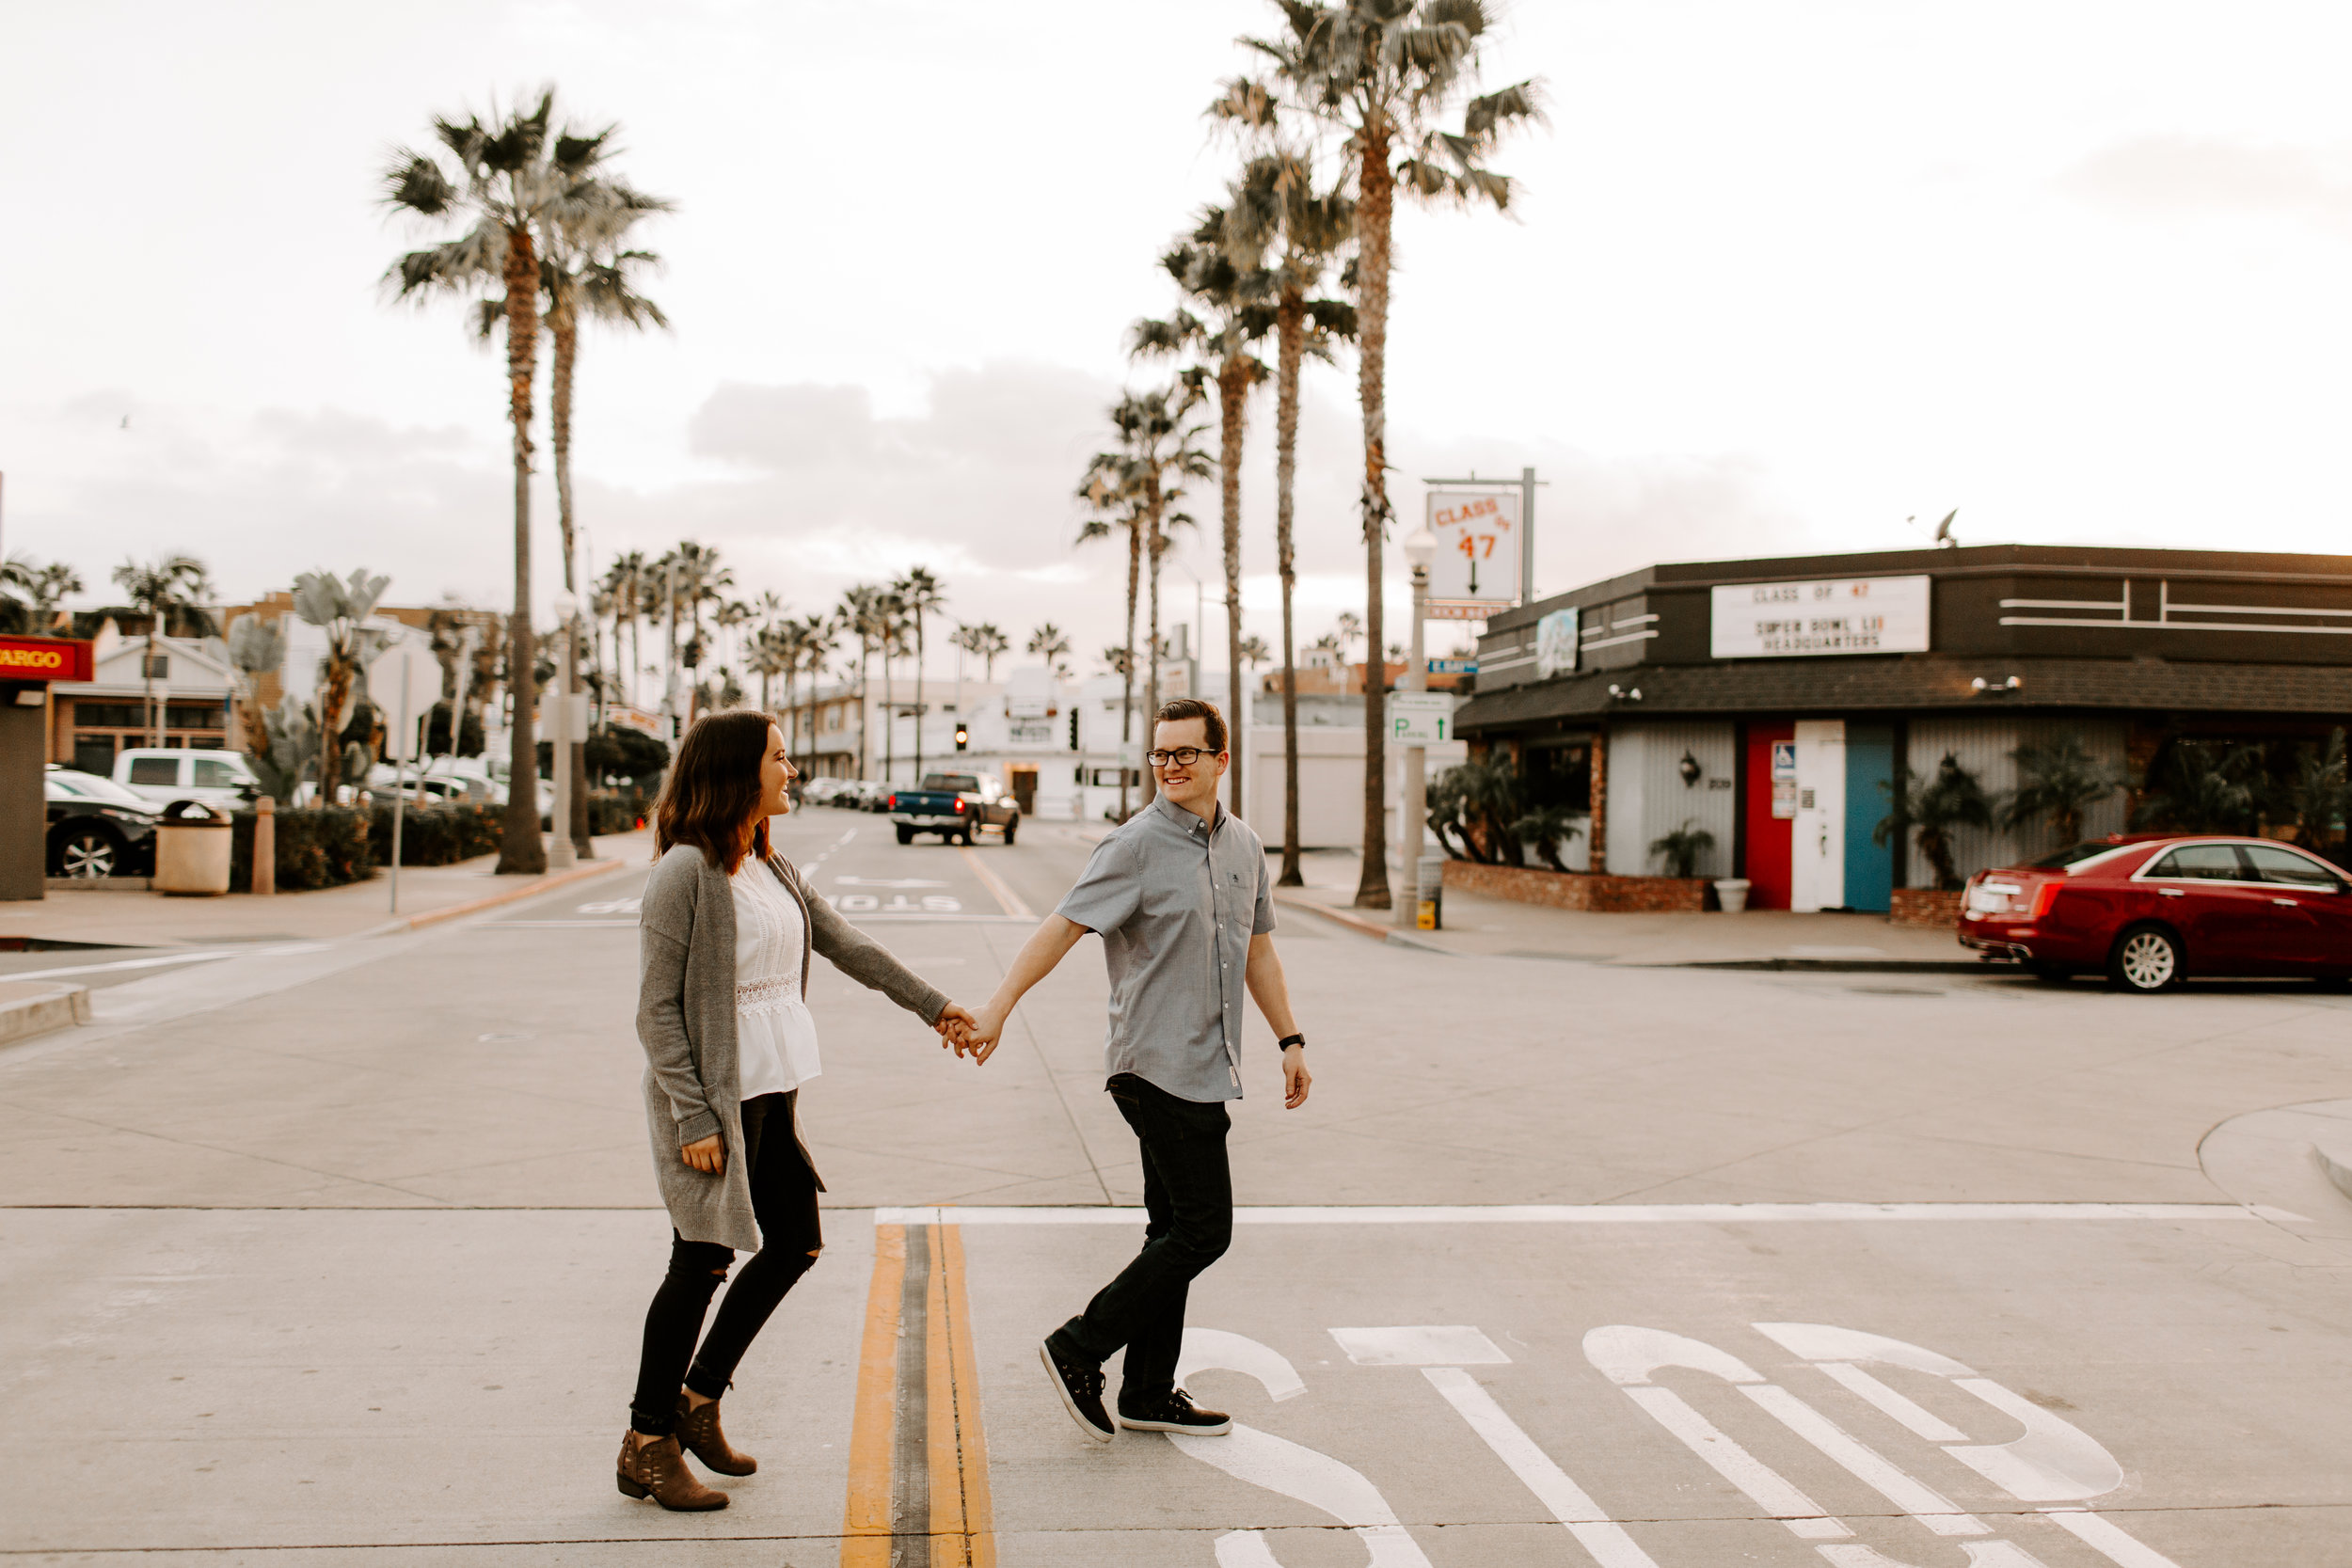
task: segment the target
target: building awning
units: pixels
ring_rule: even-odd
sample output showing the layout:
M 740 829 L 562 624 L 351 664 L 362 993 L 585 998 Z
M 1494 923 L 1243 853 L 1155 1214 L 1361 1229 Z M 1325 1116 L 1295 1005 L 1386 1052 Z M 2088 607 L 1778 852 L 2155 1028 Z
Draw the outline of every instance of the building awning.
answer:
M 1455 714 L 1454 728 L 1465 736 L 1549 721 L 1620 718 L 1667 714 L 1682 717 L 2015 709 L 2259 713 L 2352 721 L 2352 667 L 2155 660 L 1912 656 L 1897 658 L 1808 658 L 1683 666 L 1636 665 L 1477 694 Z M 1974 682 L 2002 688 L 1998 695 L 1978 690 Z

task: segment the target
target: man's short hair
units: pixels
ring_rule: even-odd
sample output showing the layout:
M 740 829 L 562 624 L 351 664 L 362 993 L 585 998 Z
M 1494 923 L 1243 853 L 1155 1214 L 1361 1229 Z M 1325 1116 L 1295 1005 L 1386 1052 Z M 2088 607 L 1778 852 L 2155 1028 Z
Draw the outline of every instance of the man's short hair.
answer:
M 1165 703 L 1156 710 L 1155 722 L 1173 722 L 1198 719 L 1203 721 L 1209 752 L 1221 754 L 1227 750 L 1228 735 L 1226 724 L 1218 708 L 1207 700 L 1183 696 Z

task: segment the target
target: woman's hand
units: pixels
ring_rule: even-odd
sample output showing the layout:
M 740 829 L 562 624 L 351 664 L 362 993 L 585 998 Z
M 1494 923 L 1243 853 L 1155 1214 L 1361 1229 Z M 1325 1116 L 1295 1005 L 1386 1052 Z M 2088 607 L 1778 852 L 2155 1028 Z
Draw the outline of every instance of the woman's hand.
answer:
M 941 1036 L 943 1048 L 952 1048 L 960 1058 L 972 1045 L 970 1035 L 974 1022 L 972 1015 L 961 1006 L 949 1002 L 934 1022 L 933 1027 Z
M 992 1006 L 985 1006 L 977 1018 L 970 1020 L 967 1025 L 965 1044 L 977 1063 L 985 1063 L 995 1048 L 1009 1015 L 997 1011 Z
M 682 1147 L 680 1152 L 683 1159 L 691 1168 L 708 1175 L 717 1176 L 723 1173 L 724 1162 L 723 1143 L 720 1134 L 714 1134 Z

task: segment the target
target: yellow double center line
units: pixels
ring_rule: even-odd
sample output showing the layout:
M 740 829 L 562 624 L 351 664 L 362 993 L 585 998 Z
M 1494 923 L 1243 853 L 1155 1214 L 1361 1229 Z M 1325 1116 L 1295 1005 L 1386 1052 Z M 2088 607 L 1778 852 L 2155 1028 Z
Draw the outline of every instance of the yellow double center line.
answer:
M 841 1557 L 842 1568 L 993 1568 L 995 1560 L 987 1455 L 966 1295 L 960 1227 L 947 1225 L 887 1225 L 876 1229 L 876 1257 L 860 1359 Z

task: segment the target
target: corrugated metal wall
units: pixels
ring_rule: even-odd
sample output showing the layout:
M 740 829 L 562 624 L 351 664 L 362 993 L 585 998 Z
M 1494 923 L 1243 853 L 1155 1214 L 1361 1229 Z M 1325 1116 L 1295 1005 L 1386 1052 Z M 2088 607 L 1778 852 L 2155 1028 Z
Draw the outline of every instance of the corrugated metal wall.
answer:
M 1909 727 L 1908 760 L 1915 780 L 1930 777 L 1947 752 L 1976 776 L 1997 809 L 2002 796 L 2015 788 L 2017 771 L 2011 753 L 2024 742 L 2048 743 L 2070 735 L 2078 736 L 2090 755 L 2121 778 L 2125 761 L 2125 729 L 2121 721 L 1986 716 L 1913 721 Z M 1963 827 L 1954 833 L 1954 864 L 1963 878 L 1988 866 L 2010 863 L 2056 848 L 2046 827 L 2028 827 L 2014 833 Z M 2084 836 L 2094 838 L 2124 830 L 2124 795 L 2119 790 L 2085 813 Z M 1907 886 L 1932 886 L 1932 872 L 1915 847 L 1915 832 L 1908 851 Z M 1873 824 L 1887 813 L 1887 801 L 1848 801 L 1849 812 L 1869 811 Z
M 1714 847 L 1700 857 L 1696 869 L 1701 876 L 1719 878 L 1730 875 L 1738 806 L 1735 726 L 1729 721 L 1612 724 L 1608 739 L 1608 870 L 1618 875 L 1662 874 L 1662 862 L 1649 852 L 1648 844 L 1688 822 L 1714 835 Z M 1686 784 L 1678 769 L 1686 752 L 1701 765 L 1702 774 L 1696 784 Z

